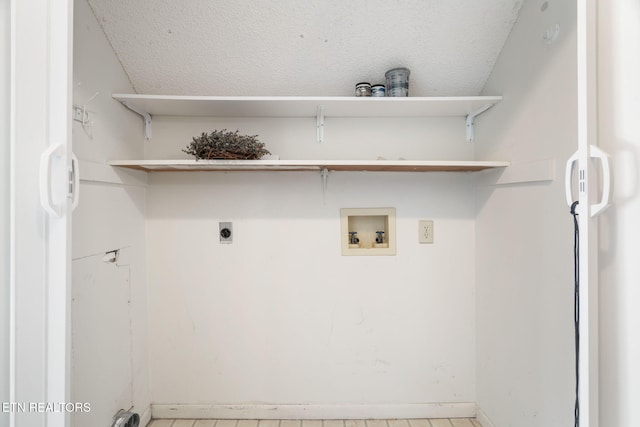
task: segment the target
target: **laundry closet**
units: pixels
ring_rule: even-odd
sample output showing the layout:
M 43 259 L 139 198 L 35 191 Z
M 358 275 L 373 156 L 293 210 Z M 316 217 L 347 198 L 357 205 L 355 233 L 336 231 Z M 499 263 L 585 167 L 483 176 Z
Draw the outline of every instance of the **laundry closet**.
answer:
M 279 81 L 277 73 L 265 74 L 260 93 L 243 93 L 244 81 L 208 76 L 219 93 L 177 93 L 170 87 L 153 87 L 151 94 L 136 92 L 87 2 L 75 2 L 74 69 L 74 106 L 85 108 L 81 120 L 73 123 L 74 153 L 79 159 L 81 198 L 73 219 L 72 390 L 76 400 L 95 402 L 91 414 L 76 414 L 103 424 L 119 409 L 132 409 L 144 418 L 437 418 L 482 416 L 496 423 L 517 407 L 518 419 L 537 416 L 552 425 L 568 419 L 573 398 L 572 281 L 572 224 L 564 199 L 564 162 L 577 149 L 575 6 L 551 2 L 513 3 L 514 23 L 492 69 L 479 93 L 418 85 L 431 70 L 411 67 L 409 97 L 451 97 L 451 104 L 418 106 L 390 105 L 385 111 L 359 112 L 376 106 L 353 104 L 352 84 L 341 93 L 305 93 L 304 69 L 293 57 L 287 67 L 300 67 L 299 82 Z M 175 160 L 194 160 L 182 152 L 193 136 L 224 128 L 259 137 L 284 166 L 251 170 L 171 170 Z M 342 255 L 341 209 L 394 208 L 396 255 Z M 484 171 L 421 171 L 419 161 L 484 162 L 498 166 Z M 168 161 L 142 171 L 109 165 L 108 161 Z M 419 244 L 419 220 L 433 221 L 433 243 Z M 375 166 L 392 162 L 417 162 L 416 171 L 375 170 Z M 287 172 L 286 160 L 312 160 L 319 166 Z M 232 222 L 233 242 L 220 243 L 219 223 Z M 340 64 L 328 64 L 324 76 L 329 87 Z M 492 107 L 475 117 L 469 134 L 467 116 L 488 105 Z M 556 40 L 544 40 L 546 29 L 560 27 Z M 308 40 L 307 47 L 320 49 L 331 41 Z M 366 76 L 350 75 L 353 84 L 374 74 L 363 64 Z M 332 169 L 335 159 L 356 166 Z M 221 93 L 213 102 L 196 98 Z M 233 96 L 251 97 L 238 106 Z M 149 119 L 123 106 L 151 114 Z M 144 95 L 173 95 L 158 100 Z M 369 56 L 384 48 L 372 45 Z M 458 72 L 452 62 L 451 80 Z M 300 33 L 301 42 L 313 35 Z
M 574 225 L 567 202 L 576 191 L 576 170 L 567 162 L 579 147 L 579 12 L 575 2 L 548 1 L 408 2 L 243 2 L 243 8 L 232 2 L 146 2 L 132 6 L 118 1 L 76 0 L 74 5 L 72 138 L 80 192 L 72 220 L 70 400 L 91 403 L 91 411 L 71 413 L 72 426 L 109 426 L 118 410 L 134 414 L 143 426 L 153 419 L 365 419 L 474 418 L 485 427 L 570 425 L 573 421 L 575 374 L 574 329 Z M 195 136 L 221 129 L 257 136 L 271 154 L 261 160 L 198 160 L 183 151 Z M 356 98 L 353 88 L 360 81 L 384 82 L 384 72 L 397 66 L 410 69 L 408 98 Z M 164 55 L 172 60 L 149 69 L 144 63 Z M 420 55 L 438 57 L 430 68 Z

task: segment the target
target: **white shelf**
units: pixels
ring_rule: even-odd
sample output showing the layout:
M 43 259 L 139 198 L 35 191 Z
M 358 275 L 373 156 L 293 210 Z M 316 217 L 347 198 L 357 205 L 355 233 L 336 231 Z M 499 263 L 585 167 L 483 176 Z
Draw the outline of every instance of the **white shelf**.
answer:
M 509 166 L 510 162 L 504 161 L 436 161 L 414 160 L 261 160 L 133 160 L 125 160 L 121 161 L 110 161 L 108 165 L 152 172 L 177 171 L 320 171 L 325 169 L 332 171 L 348 171 L 423 172 L 472 172 L 492 168 L 503 168 Z
M 501 96 L 440 97 L 300 97 L 266 97 L 244 96 L 235 97 L 207 96 L 179 96 L 124 94 L 112 94 L 113 98 L 137 110 L 151 115 L 176 116 L 246 117 L 317 117 L 318 107 L 322 107 L 323 117 L 421 117 L 466 116 L 502 100 Z

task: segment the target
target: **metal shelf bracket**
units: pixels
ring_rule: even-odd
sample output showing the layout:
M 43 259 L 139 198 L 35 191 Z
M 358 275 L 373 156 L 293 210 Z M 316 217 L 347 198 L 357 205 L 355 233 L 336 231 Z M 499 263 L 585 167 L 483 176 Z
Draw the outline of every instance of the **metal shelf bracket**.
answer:
M 323 107 L 324 106 L 320 105 L 317 108 L 317 142 L 319 143 L 323 143 L 324 139 L 324 114 Z
M 468 114 L 466 117 L 466 130 L 467 142 L 471 143 L 474 139 L 474 125 L 475 117 L 481 114 L 493 106 L 493 104 L 486 104 L 474 112 Z
M 143 118 L 145 140 L 150 140 L 152 135 L 152 120 L 151 115 L 147 112 L 136 107 L 136 106 L 132 105 L 125 101 L 121 101 L 122 104 L 129 109 L 139 115 Z
M 328 179 L 329 172 L 327 167 L 325 167 L 321 170 L 320 174 L 322 182 L 323 203 L 324 204 L 326 205 L 327 183 L 327 179 Z

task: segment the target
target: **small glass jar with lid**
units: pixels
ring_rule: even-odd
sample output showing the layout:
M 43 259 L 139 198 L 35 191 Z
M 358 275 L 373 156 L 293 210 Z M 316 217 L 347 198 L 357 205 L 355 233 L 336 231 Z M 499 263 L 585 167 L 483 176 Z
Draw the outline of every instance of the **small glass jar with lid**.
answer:
M 371 96 L 374 97 L 384 97 L 385 95 L 385 85 L 381 84 L 376 84 L 371 86 Z
M 370 96 L 372 95 L 371 90 L 371 84 L 368 82 L 360 82 L 356 84 L 355 89 L 355 96 Z

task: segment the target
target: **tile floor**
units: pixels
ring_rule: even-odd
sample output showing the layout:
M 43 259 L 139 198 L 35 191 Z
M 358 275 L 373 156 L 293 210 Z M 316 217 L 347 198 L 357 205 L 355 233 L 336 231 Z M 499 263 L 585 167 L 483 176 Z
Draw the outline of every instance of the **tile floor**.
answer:
M 456 419 L 416 419 L 406 420 L 402 419 L 378 420 L 188 420 L 182 419 L 178 420 L 160 419 L 151 421 L 148 427 L 481 427 L 480 423 L 473 419 L 466 419 L 458 418 Z

